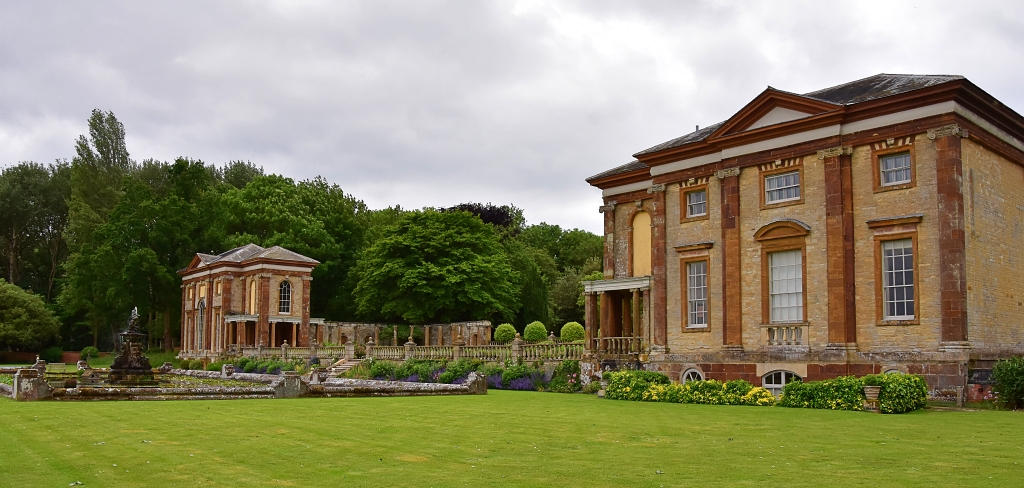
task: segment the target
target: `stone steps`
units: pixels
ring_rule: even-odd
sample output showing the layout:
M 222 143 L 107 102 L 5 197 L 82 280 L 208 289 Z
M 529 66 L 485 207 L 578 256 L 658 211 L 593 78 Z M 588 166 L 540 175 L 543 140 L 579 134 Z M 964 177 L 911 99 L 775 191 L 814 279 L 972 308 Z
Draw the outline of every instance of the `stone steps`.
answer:
M 328 372 L 330 376 L 335 377 L 340 374 L 346 372 L 357 365 L 361 363 L 361 360 L 351 360 L 341 359 L 327 368 Z

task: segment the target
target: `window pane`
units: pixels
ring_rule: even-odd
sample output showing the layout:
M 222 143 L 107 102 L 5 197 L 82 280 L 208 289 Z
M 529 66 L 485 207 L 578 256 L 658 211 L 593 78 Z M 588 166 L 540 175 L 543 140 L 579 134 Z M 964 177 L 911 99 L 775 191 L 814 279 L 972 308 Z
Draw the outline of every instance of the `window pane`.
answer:
M 886 241 L 882 243 L 882 275 L 885 319 L 906 320 L 914 318 L 914 307 L 913 242 L 911 238 L 892 241 Z
M 769 253 L 769 284 L 770 292 L 769 301 L 771 322 L 803 322 L 802 252 L 798 250 Z
M 770 203 L 796 199 L 800 198 L 799 172 L 792 172 L 782 174 L 769 176 L 765 177 L 766 203 Z
M 692 192 L 686 194 L 687 200 L 687 217 L 701 216 L 706 214 L 707 210 L 707 197 L 706 190 L 701 190 Z
M 687 278 L 688 326 L 707 326 L 708 322 L 707 297 L 708 296 L 707 267 L 707 261 L 700 261 L 698 262 L 692 262 L 687 264 Z
M 900 154 L 882 156 L 880 159 L 880 172 L 882 185 L 891 185 L 911 182 L 910 157 L 909 153 L 902 153 Z

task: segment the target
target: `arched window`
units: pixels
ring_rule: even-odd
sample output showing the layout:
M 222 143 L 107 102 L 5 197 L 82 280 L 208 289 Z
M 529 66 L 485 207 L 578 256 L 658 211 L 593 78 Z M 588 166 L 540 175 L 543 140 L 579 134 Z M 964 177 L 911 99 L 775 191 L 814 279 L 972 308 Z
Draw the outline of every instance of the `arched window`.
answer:
M 704 379 L 702 373 L 698 370 L 694 368 L 690 368 L 683 373 L 681 377 L 681 382 L 685 384 L 685 383 L 693 381 L 703 381 Z
M 632 222 L 632 276 L 648 276 L 652 274 L 652 244 L 651 219 L 650 214 L 645 211 L 639 211 L 634 216 Z
M 291 286 L 289 281 L 282 281 L 279 290 L 279 313 L 286 314 L 290 313 L 291 294 Z
M 794 373 L 789 371 L 774 371 L 764 375 L 762 378 L 762 386 L 771 392 L 774 396 L 778 397 L 781 395 L 783 387 L 787 384 L 794 381 L 802 381 L 801 377 Z

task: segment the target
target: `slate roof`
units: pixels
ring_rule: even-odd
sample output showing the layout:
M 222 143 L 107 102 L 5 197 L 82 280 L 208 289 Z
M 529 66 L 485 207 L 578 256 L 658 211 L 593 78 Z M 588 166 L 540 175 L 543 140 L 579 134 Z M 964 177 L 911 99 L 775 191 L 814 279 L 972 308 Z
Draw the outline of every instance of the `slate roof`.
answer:
M 615 175 L 634 171 L 640 169 L 649 169 L 648 165 L 637 160 L 634 160 L 629 163 L 617 167 L 587 178 L 586 181 L 589 181 Z
M 954 75 L 923 75 L 887 74 L 883 73 L 858 80 L 800 95 L 805 97 L 838 105 L 850 105 L 917 90 L 952 81 L 963 79 L 965 77 Z M 723 121 L 638 152 L 633 156 L 638 156 L 684 145 L 690 143 L 704 140 L 719 127 L 727 121 Z
M 198 253 L 197 255 L 203 264 L 198 267 L 203 267 L 222 262 L 240 263 L 261 258 L 319 264 L 319 262 L 313 259 L 278 246 L 273 246 L 269 248 L 264 248 L 254 244 L 247 244 L 247 245 L 235 248 L 215 256 L 206 254 Z

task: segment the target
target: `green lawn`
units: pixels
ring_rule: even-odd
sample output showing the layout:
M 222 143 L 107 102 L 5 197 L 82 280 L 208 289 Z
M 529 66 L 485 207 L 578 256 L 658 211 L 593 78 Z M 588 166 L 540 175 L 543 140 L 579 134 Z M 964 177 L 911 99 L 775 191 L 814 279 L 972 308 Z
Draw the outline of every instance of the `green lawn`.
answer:
M 770 486 L 1014 486 L 1024 477 L 1024 413 L 995 411 L 959 412 L 930 410 L 901 415 L 759 407 L 706 406 L 602 400 L 593 396 L 492 390 L 487 396 L 165 402 L 18 403 L 0 398 L 0 486 L 65 486 L 78 480 L 88 486 Z

